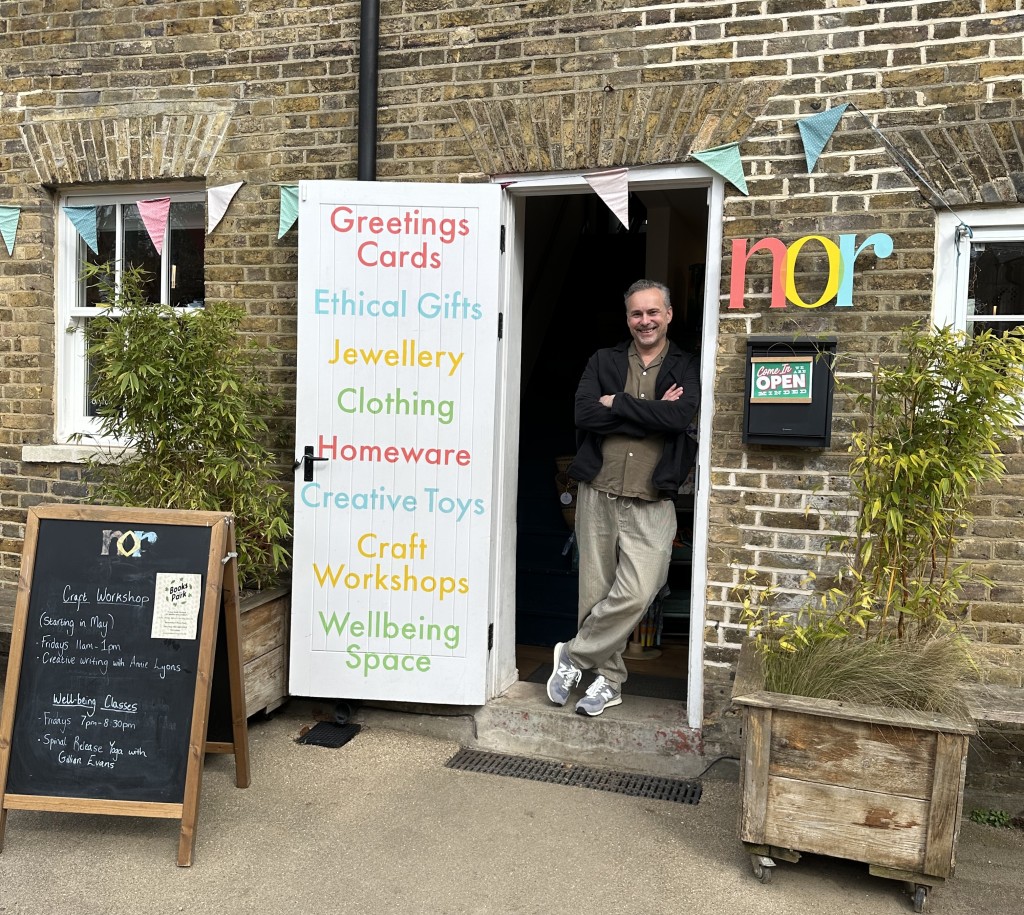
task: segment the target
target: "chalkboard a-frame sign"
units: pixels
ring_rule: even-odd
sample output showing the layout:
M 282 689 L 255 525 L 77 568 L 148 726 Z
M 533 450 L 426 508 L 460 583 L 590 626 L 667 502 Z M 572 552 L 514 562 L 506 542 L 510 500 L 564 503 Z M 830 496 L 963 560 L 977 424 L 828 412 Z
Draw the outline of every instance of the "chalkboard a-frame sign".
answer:
M 204 752 L 234 752 L 238 788 L 249 786 L 249 765 L 239 629 L 238 590 L 232 515 L 224 513 L 51 504 L 29 509 L 0 730 L 0 847 L 2 851 L 7 810 L 18 809 L 181 819 L 178 865 L 192 864 Z M 230 706 L 231 741 L 207 742 L 211 698 L 219 707 Z M 216 680 L 229 695 L 212 696 L 213 670 L 222 614 L 221 646 L 226 642 L 227 675 Z

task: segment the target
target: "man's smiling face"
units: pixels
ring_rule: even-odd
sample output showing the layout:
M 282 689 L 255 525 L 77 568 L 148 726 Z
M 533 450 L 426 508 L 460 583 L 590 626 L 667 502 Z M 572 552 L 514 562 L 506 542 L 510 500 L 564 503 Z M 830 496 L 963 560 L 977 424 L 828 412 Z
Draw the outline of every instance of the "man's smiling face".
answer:
M 666 308 L 662 294 L 656 287 L 639 291 L 630 296 L 626 309 L 628 326 L 638 352 L 647 355 L 657 354 L 664 345 L 668 326 L 672 319 L 672 311 L 670 307 Z

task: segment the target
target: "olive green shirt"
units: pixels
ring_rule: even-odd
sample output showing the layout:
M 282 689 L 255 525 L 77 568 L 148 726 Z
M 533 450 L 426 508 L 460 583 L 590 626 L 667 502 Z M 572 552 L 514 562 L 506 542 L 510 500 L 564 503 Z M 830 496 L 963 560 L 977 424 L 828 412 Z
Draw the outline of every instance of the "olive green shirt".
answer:
M 620 496 L 633 497 L 649 501 L 658 501 L 663 497 L 652 484 L 652 475 L 664 449 L 664 435 L 654 434 L 642 438 L 613 434 L 605 437 L 602 442 L 602 468 L 589 485 L 598 490 Z M 628 349 L 628 371 L 624 392 L 640 399 L 655 400 L 656 380 L 668 348 L 667 340 L 661 351 L 649 365 L 645 366 L 633 343 Z

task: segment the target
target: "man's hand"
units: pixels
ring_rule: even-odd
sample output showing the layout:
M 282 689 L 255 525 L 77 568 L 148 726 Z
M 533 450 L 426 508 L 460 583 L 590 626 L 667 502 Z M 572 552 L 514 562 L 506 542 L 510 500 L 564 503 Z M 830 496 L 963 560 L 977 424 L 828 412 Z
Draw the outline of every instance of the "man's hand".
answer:
M 679 385 L 673 384 L 666 390 L 661 399 L 665 401 L 675 401 L 684 395 L 684 388 Z M 599 402 L 607 408 L 611 408 L 614 400 L 615 394 L 608 394 L 600 397 Z

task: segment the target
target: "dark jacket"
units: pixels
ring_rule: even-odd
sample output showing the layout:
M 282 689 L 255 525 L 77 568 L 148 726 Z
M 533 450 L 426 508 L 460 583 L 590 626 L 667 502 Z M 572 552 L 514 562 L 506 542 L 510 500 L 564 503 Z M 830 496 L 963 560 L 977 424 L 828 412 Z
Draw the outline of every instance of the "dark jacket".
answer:
M 575 417 L 578 452 L 567 474 L 575 480 L 588 482 L 596 476 L 602 465 L 602 441 L 607 434 L 619 434 L 641 438 L 658 433 L 666 436 L 664 450 L 652 476 L 652 484 L 665 496 L 674 496 L 696 459 L 696 443 L 685 431 L 696 415 L 700 401 L 698 360 L 671 342 L 656 381 L 656 401 L 641 400 L 623 392 L 628 372 L 628 350 L 631 341 L 625 341 L 616 346 L 598 350 L 589 360 L 575 394 Z M 671 403 L 660 399 L 672 384 L 683 386 L 684 395 Z M 605 394 L 615 394 L 611 409 L 602 405 L 598 399 Z

